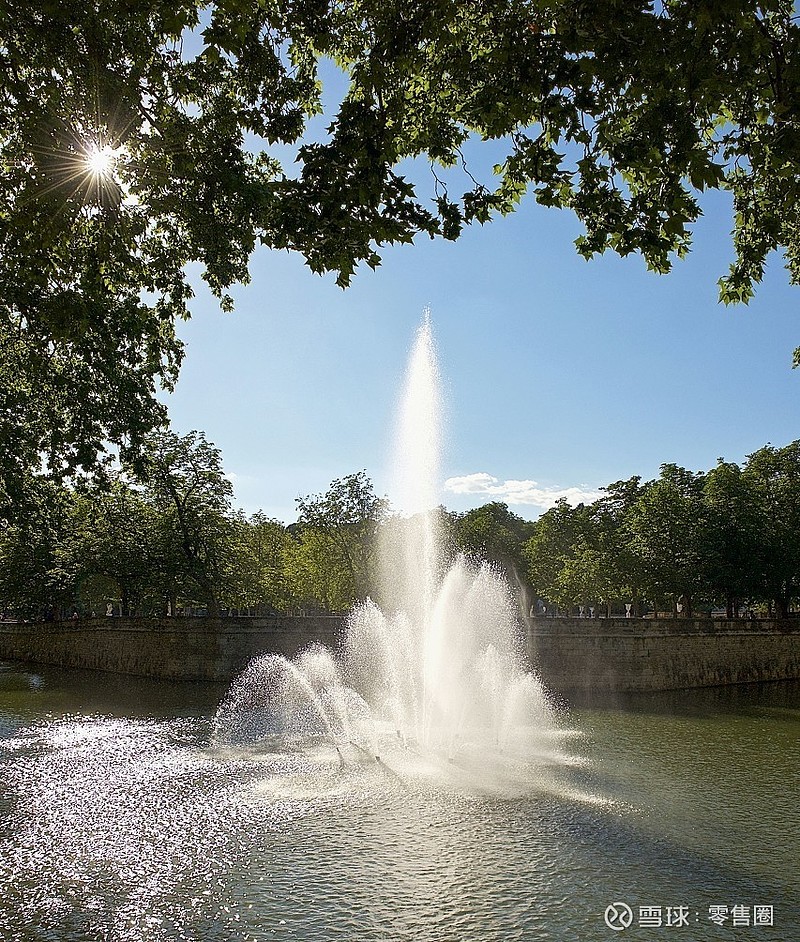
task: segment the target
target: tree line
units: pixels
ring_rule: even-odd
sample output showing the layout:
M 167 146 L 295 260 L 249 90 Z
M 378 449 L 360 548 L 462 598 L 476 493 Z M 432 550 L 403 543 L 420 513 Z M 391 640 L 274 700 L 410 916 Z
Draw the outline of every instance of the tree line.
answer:
M 68 484 L 41 476 L 26 496 L 24 511 L 0 523 L 0 610 L 9 617 L 36 619 L 115 615 L 342 613 L 367 596 L 381 600 L 377 538 L 397 539 L 405 523 L 376 492 L 364 470 L 333 481 L 326 492 L 297 499 L 297 520 L 288 526 L 259 512 L 249 516 L 234 507 L 232 484 L 224 473 L 220 451 L 198 431 L 182 437 L 164 430 L 150 435 L 135 465 L 124 462 Z M 742 465 L 721 460 L 708 472 L 693 472 L 673 464 L 663 464 L 658 478 L 643 482 L 639 476 L 609 484 L 596 502 L 572 506 L 563 499 L 534 522 L 524 520 L 499 501 L 459 514 L 438 508 L 445 559 L 460 554 L 503 570 L 525 613 L 641 613 L 655 611 L 686 615 L 723 606 L 731 618 L 747 605 L 784 618 L 800 595 L 800 441 L 778 448 L 768 445 L 750 455 Z
M 232 485 L 224 472 L 221 453 L 200 431 L 182 437 L 164 430 L 150 435 L 135 463 L 124 460 L 90 476 L 76 476 L 68 483 L 46 476 L 33 479 L 16 511 L 0 519 L 0 612 L 4 617 L 37 620 L 107 615 L 141 616 L 310 613 L 341 614 L 368 596 L 381 600 L 378 536 L 401 541 L 404 520 L 391 514 L 388 501 L 377 496 L 364 470 L 333 481 L 324 493 L 297 498 L 297 520 L 288 526 L 259 512 L 249 516 L 234 507 Z M 511 572 L 518 568 L 518 547 L 530 526 L 500 504 L 461 516 L 439 509 L 447 556 L 459 551 L 488 556 Z
M 221 452 L 198 431 L 182 437 L 164 430 L 150 435 L 135 465 L 125 463 L 68 484 L 42 476 L 28 492 L 21 512 L 0 523 L 0 605 L 7 617 L 56 619 L 96 615 L 263 614 L 307 611 L 341 613 L 367 591 L 366 574 L 375 528 L 384 509 L 364 471 L 333 482 L 327 494 L 298 499 L 298 521 L 288 526 L 259 512 L 250 516 L 233 507 L 233 487 L 223 470 Z
M 767 445 L 749 456 L 742 465 L 721 460 L 708 472 L 693 472 L 674 464 L 663 464 L 658 479 L 644 482 L 638 477 L 612 483 L 595 503 L 570 507 L 564 500 L 541 517 L 523 549 L 528 575 L 542 597 L 568 609 L 579 604 L 607 609 L 628 602 L 637 614 L 646 603 L 656 610 L 691 616 L 695 610 L 724 606 L 728 617 L 735 617 L 742 605 L 756 606 L 784 618 L 800 594 L 800 441 L 780 448 Z

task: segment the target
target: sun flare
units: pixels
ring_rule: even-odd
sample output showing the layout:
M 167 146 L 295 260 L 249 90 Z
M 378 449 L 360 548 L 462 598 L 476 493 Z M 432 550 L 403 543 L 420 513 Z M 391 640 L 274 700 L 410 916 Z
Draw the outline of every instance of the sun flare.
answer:
M 103 146 L 93 145 L 88 151 L 86 155 L 86 163 L 90 173 L 96 176 L 109 176 L 113 170 L 115 156 L 112 148 L 108 146 Z

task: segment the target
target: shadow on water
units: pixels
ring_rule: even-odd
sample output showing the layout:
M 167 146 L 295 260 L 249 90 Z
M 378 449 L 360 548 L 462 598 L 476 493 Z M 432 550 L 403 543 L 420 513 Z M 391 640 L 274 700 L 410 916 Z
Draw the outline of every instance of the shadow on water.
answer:
M 775 923 L 773 928 L 759 927 L 762 936 L 783 941 L 800 938 L 800 914 L 797 907 L 794 874 L 789 871 L 769 876 L 755 872 L 747 866 L 745 847 L 742 860 L 735 860 L 731 854 L 723 861 L 711 846 L 706 852 L 689 847 L 668 833 L 654 834 L 644 829 L 638 814 L 621 815 L 611 812 L 598 814 L 597 810 L 576 804 L 562 803 L 549 809 L 547 816 L 540 816 L 538 825 L 543 833 L 550 829 L 555 843 L 569 848 L 575 860 L 592 860 L 592 866 L 586 870 L 594 874 L 593 895 L 605 893 L 598 908 L 585 913 L 584 926 L 579 938 L 603 938 L 599 916 L 604 906 L 617 900 L 627 902 L 637 913 L 639 907 L 656 906 L 665 911 L 667 907 L 688 906 L 693 941 L 717 939 L 720 928 L 709 921 L 709 908 L 718 905 L 729 907 L 767 904 L 774 907 Z M 626 938 L 649 938 L 646 932 L 635 936 L 635 926 Z
M 800 680 L 778 681 L 650 692 L 626 692 L 576 690 L 563 692 L 558 699 L 571 712 L 589 710 L 607 711 L 616 710 L 630 713 L 696 717 L 711 716 L 719 713 L 730 714 L 757 715 L 766 710 L 776 719 L 784 712 L 786 720 L 796 721 L 800 715 Z
M 63 669 L 42 665 L 29 665 L 16 662 L 0 661 L 0 715 L 30 717 L 37 714 L 86 712 L 99 713 L 115 717 L 180 717 L 212 715 L 226 692 L 228 684 L 206 681 L 168 680 L 79 669 Z

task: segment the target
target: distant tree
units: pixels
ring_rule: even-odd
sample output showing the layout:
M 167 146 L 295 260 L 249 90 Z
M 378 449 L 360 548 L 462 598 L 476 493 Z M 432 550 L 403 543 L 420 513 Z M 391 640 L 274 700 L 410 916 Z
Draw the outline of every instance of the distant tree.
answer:
M 629 515 L 631 537 L 634 550 L 642 561 L 642 573 L 648 597 L 653 600 L 671 599 L 674 615 L 678 604 L 683 604 L 683 614 L 690 617 L 694 599 L 706 590 L 704 558 L 707 551 L 708 527 L 703 500 L 703 475 L 693 473 L 674 464 L 662 464 L 660 477 L 644 486 Z
M 344 611 L 356 600 L 365 598 L 375 584 L 374 569 L 377 559 L 377 530 L 387 511 L 387 502 L 375 495 L 372 482 L 363 470 L 333 481 L 326 493 L 297 499 L 298 518 L 295 535 L 297 542 L 288 555 L 297 593 L 308 600 L 315 599 L 326 611 Z
M 758 574 L 763 598 L 774 601 L 780 616 L 788 617 L 790 603 L 800 596 L 800 483 L 800 440 L 781 448 L 766 445 L 748 457 L 743 474 L 746 483 L 757 495 L 757 511 L 759 520 L 758 535 L 760 570 Z
M 536 522 L 534 536 L 525 544 L 524 552 L 529 564 L 529 574 L 541 595 L 568 609 L 581 604 L 586 608 L 605 606 L 608 616 L 614 603 L 629 598 L 638 599 L 638 577 L 631 553 L 623 549 L 625 541 L 624 517 L 631 499 L 638 489 L 638 479 L 611 485 L 606 497 L 589 505 L 580 504 L 573 508 L 563 499 Z
M 230 564 L 231 568 L 226 598 L 232 607 L 253 609 L 260 614 L 289 611 L 294 602 L 287 570 L 287 555 L 291 550 L 293 539 L 282 522 L 267 517 L 259 512 L 247 519 L 242 512 L 236 516 Z
M 61 552 L 76 573 L 79 585 L 77 594 L 91 608 L 98 595 L 120 600 L 121 614 L 141 613 L 145 604 L 149 609 L 153 584 L 157 581 L 161 563 L 158 538 L 159 518 L 156 509 L 145 497 L 144 493 L 121 474 L 107 476 L 103 483 L 93 482 L 76 491 L 69 520 L 69 529 L 63 540 Z
M 370 590 L 372 565 L 375 559 L 377 530 L 387 511 L 387 502 L 375 495 L 372 482 L 363 470 L 333 481 L 325 494 L 297 499 L 298 523 L 301 543 L 312 531 L 321 545 L 327 545 L 331 559 L 338 559 L 352 588 L 354 597 L 362 597 Z
M 286 570 L 291 596 L 302 610 L 329 614 L 339 614 L 348 611 L 360 597 L 347 561 L 325 531 L 312 527 L 307 527 L 299 532 L 285 554 Z
M 604 554 L 590 535 L 581 535 L 573 546 L 570 554 L 562 558 L 562 565 L 557 580 L 558 598 L 562 604 L 573 606 L 582 604 L 587 611 L 593 607 L 597 610 L 601 604 L 605 605 L 608 613 L 612 602 L 618 595 L 612 573 L 605 564 Z
M 158 576 L 165 599 L 169 600 L 174 613 L 180 592 L 205 606 L 212 615 L 219 614 L 221 596 L 225 590 L 234 535 L 232 502 L 233 488 L 223 470 L 220 450 L 207 441 L 203 432 L 194 431 L 181 437 L 169 432 L 155 433 L 148 438 L 141 466 L 142 481 L 145 495 L 158 513 L 157 533 Z
M 587 520 L 585 505 L 571 506 L 564 498 L 536 521 L 533 534 L 524 545 L 523 554 L 527 562 L 528 576 L 537 593 L 543 598 L 568 609 L 586 601 L 582 586 L 577 586 L 574 578 L 564 579 L 565 570 L 569 567 L 575 572 L 572 562 L 577 548 L 585 538 Z
M 62 553 L 74 510 L 72 493 L 60 484 L 40 478 L 28 493 L 28 514 L 13 523 L 0 524 L 0 608 L 8 608 L 25 617 L 36 619 L 60 617 L 63 609 L 72 604 L 76 592 L 78 577 L 73 561 Z
M 527 614 L 531 606 L 532 590 L 527 575 L 527 567 L 523 552 L 523 545 L 534 529 L 532 524 L 510 511 L 506 503 L 492 502 L 459 515 L 455 520 L 454 531 L 456 546 L 461 552 L 495 564 L 503 570 L 510 584 L 518 591 L 523 611 Z
M 643 596 L 645 576 L 642 558 L 636 550 L 631 531 L 631 513 L 642 492 L 641 477 L 634 476 L 626 480 L 617 481 L 602 488 L 603 495 L 592 507 L 592 513 L 595 520 L 595 533 L 608 594 L 608 601 L 630 602 L 633 614 L 638 616 Z
M 748 475 L 736 464 L 719 459 L 717 465 L 705 475 L 703 485 L 703 498 L 707 523 L 708 539 L 702 563 L 712 593 L 724 602 L 728 619 L 736 617 L 740 602 L 763 595 L 764 587 L 762 577 L 765 559 L 763 510 L 753 476 Z

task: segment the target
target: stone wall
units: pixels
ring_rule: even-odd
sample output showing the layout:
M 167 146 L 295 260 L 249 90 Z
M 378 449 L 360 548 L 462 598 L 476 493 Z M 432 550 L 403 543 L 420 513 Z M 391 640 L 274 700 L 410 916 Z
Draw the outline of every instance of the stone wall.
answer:
M 800 678 L 800 626 L 797 621 L 754 621 L 706 619 L 554 619 L 532 619 L 528 640 L 531 660 L 550 689 L 566 692 L 598 690 L 611 691 L 646 691 L 676 689 Z
M 528 626 L 529 657 L 549 688 L 556 691 L 647 691 L 800 678 L 800 625 L 796 622 L 762 621 L 607 619 L 553 619 L 533 619 Z M 316 640 L 335 647 L 344 623 L 339 617 L 209 618 L 130 619 L 114 618 L 37 625 L 0 623 L 0 658 L 155 677 L 229 680 L 257 654 L 272 652 L 292 655 Z
M 292 655 L 316 640 L 334 646 L 344 620 L 336 617 L 208 618 L 109 618 L 41 624 L 0 624 L 0 658 L 69 667 L 76 667 L 153 677 L 228 680 L 244 668 L 255 655 L 268 652 Z

